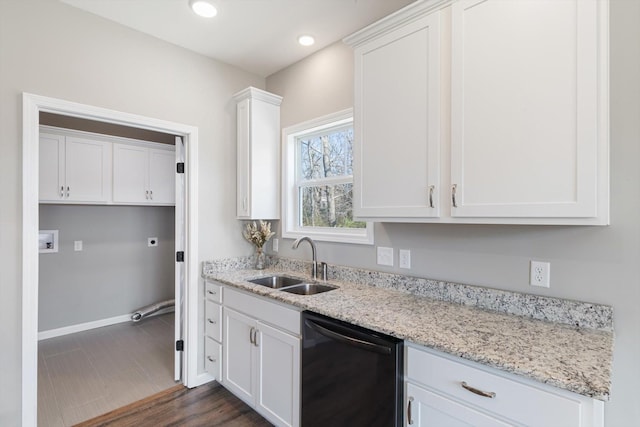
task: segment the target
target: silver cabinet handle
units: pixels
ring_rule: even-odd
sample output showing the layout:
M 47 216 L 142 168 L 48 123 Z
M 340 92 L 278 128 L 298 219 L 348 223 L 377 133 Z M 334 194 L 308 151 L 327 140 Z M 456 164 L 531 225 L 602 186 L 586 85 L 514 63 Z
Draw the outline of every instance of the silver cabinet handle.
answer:
M 208 290 L 207 293 L 212 295 L 216 295 L 216 292 L 214 291 Z
M 254 334 L 255 328 L 253 327 L 252 326 L 249 332 L 250 339 L 250 343 L 255 345 L 254 336 Z
M 149 197 L 149 191 L 147 190 L 145 190 L 145 197 L 148 201 Z
M 153 191 L 151 190 L 149 190 L 149 197 L 152 201 L 153 199 Z
M 211 356 L 207 356 L 207 359 L 211 362 L 216 362 L 216 359 Z
M 60 195 L 61 198 L 65 197 L 64 196 L 64 186 L 61 186 Z
M 452 206 L 455 208 L 457 208 L 456 194 L 457 188 L 457 184 L 453 184 L 452 187 Z
M 432 186 L 429 186 L 429 206 L 430 208 L 434 208 L 433 197 L 434 190 L 435 186 L 434 185 L 430 185 Z
M 257 347 L 258 347 L 257 336 L 258 331 L 257 328 L 254 328 L 253 337 L 253 344 Z
M 408 424 L 411 425 L 413 424 L 412 413 L 412 403 L 414 400 L 414 398 L 413 397 L 409 397 L 408 400 L 407 412 L 407 416 Z
M 66 197 L 69 198 L 70 191 L 70 187 L 68 186 L 67 185 L 66 193 Z
M 207 321 L 211 324 L 216 324 L 216 321 L 213 320 L 209 318 L 207 318 Z
M 461 386 L 465 389 L 471 392 L 480 396 L 490 398 L 495 398 L 497 393 L 493 392 L 486 392 L 470 386 L 464 381 L 461 381 Z

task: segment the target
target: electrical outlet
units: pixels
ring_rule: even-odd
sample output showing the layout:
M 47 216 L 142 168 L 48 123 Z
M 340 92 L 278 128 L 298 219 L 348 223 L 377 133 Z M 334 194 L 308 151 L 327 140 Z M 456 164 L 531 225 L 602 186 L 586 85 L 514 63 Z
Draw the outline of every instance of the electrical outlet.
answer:
M 409 250 L 400 249 L 399 252 L 399 266 L 400 268 L 409 269 L 411 268 L 411 251 Z
M 550 286 L 550 263 L 546 262 L 530 261 L 530 285 L 549 288 Z
M 158 246 L 158 238 L 156 237 L 151 237 L 149 238 L 148 239 L 148 247 L 154 247 Z
M 387 247 L 377 247 L 377 265 L 392 266 L 394 265 L 393 259 L 394 257 L 394 249 Z
M 75 241 L 74 242 L 74 251 L 82 251 L 83 249 L 83 241 L 79 240 Z
M 279 240 L 277 238 L 273 238 L 272 241 L 272 248 L 273 252 L 278 252 L 279 248 Z

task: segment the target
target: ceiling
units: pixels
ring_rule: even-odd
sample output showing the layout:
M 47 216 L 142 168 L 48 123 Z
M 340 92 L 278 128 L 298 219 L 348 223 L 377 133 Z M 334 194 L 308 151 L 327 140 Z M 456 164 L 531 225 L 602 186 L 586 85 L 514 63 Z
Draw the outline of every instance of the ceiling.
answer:
M 284 68 L 414 1 L 410 0 L 210 0 L 218 7 L 218 16 L 208 19 L 197 16 L 190 9 L 187 0 L 59 0 L 65 3 L 190 50 L 219 60 L 264 77 Z M 312 47 L 303 47 L 297 43 L 297 37 L 302 34 L 312 34 L 317 41 Z

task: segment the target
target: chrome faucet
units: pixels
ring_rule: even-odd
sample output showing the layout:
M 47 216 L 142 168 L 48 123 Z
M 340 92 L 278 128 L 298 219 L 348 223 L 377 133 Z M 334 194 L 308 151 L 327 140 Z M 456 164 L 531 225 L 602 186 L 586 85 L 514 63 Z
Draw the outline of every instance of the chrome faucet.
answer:
M 317 279 L 317 273 L 318 267 L 316 255 L 316 247 L 314 241 L 309 237 L 305 236 L 295 240 L 292 246 L 293 249 L 297 249 L 299 244 L 303 241 L 307 241 L 310 245 L 312 250 L 312 270 L 311 274 L 313 279 Z

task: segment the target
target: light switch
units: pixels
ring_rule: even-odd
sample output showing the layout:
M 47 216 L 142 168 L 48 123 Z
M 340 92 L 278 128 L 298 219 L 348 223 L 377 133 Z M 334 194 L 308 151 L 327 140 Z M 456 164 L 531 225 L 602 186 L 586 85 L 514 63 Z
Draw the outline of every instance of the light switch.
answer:
M 377 247 L 377 265 L 392 266 L 394 265 L 393 259 L 394 257 L 394 249 L 387 247 Z
M 79 240 L 75 240 L 77 241 L 74 241 L 74 251 L 82 251 L 83 249 L 83 241 Z

